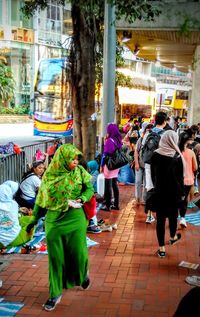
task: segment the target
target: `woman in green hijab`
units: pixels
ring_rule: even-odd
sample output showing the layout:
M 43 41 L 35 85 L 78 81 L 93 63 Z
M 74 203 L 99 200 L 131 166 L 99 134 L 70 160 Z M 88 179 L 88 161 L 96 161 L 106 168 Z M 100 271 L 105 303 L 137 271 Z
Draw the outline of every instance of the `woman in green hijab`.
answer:
M 42 182 L 37 197 L 33 213 L 36 223 L 39 217 L 39 212 L 40 208 L 46 208 L 45 227 L 46 237 L 48 250 L 49 270 L 49 283 L 50 297 L 44 305 L 45 310 L 51 311 L 55 308 L 56 304 L 60 302 L 62 295 L 62 290 L 77 286 L 81 286 L 85 289 L 89 287 L 90 281 L 87 274 L 88 270 L 88 253 L 86 241 L 86 237 L 87 221 L 82 207 L 74 208 L 71 207 L 71 200 L 77 203 L 82 203 L 90 200 L 93 194 L 93 187 L 91 183 L 91 176 L 83 167 L 78 165 L 78 159 L 83 155 L 76 147 L 71 144 L 63 144 L 56 152 L 52 160 L 43 177 Z

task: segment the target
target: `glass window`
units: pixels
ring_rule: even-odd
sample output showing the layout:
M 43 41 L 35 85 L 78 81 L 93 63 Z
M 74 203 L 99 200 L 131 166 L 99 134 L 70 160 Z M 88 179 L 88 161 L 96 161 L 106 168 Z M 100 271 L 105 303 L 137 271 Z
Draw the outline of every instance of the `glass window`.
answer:
M 18 0 L 14 0 L 12 1 L 11 10 L 11 25 L 14 26 L 19 26 L 19 4 Z
M 58 47 L 61 40 L 61 6 L 57 5 L 57 1 L 49 0 L 48 4 L 47 9 L 42 11 L 39 13 L 38 22 L 38 38 L 40 42 L 45 42 L 52 45 L 58 45 Z M 44 36 L 45 33 L 45 38 Z
M 0 0 L 0 26 L 2 23 L 2 15 L 3 17 L 2 10 L 2 0 Z

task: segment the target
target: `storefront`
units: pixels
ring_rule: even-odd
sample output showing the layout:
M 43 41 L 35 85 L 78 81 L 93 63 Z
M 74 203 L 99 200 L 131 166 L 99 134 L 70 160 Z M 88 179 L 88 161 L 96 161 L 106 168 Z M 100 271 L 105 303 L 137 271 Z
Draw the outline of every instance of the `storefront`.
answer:
M 33 31 L 31 30 L 20 28 L 12 27 L 8 29 L 0 29 L 0 62 L 11 67 L 11 68 L 15 82 L 15 96 L 11 103 L 12 106 L 24 106 L 28 108 L 30 103 L 30 93 L 32 88 L 33 82 L 33 58 L 34 50 L 33 46 L 34 40 Z M 6 41 L 4 38 L 6 32 Z

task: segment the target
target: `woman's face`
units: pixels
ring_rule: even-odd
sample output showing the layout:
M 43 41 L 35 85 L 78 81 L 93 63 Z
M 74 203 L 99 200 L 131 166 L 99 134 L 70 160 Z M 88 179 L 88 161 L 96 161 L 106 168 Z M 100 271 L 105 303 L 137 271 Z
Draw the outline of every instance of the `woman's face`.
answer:
M 38 167 L 33 168 L 34 173 L 38 176 L 42 176 L 44 172 L 45 168 L 43 163 L 42 163 L 37 166 Z
M 78 157 L 77 155 L 69 164 L 69 166 L 68 166 L 70 170 L 74 170 L 78 165 L 79 162 Z

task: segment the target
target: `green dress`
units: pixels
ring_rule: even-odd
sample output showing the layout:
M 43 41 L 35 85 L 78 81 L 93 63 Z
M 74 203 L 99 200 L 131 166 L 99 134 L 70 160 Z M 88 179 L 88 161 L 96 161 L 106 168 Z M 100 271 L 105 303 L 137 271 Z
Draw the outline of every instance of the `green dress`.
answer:
M 38 216 L 40 207 L 47 208 L 47 213 L 45 219 L 45 228 L 48 251 L 49 273 L 49 282 L 50 298 L 55 297 L 62 294 L 62 290 L 74 287 L 82 284 L 87 275 L 88 269 L 88 251 L 86 241 L 87 220 L 83 208 L 75 209 L 68 206 L 68 199 L 74 200 L 80 198 L 84 201 L 89 201 L 93 194 L 93 187 L 91 183 L 91 176 L 82 166 L 78 166 L 73 170 L 68 170 L 69 163 L 77 156 L 82 155 L 77 148 L 70 144 L 64 144 L 56 152 L 52 161 L 45 173 L 37 196 L 36 203 L 33 213 L 36 221 Z

